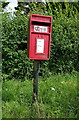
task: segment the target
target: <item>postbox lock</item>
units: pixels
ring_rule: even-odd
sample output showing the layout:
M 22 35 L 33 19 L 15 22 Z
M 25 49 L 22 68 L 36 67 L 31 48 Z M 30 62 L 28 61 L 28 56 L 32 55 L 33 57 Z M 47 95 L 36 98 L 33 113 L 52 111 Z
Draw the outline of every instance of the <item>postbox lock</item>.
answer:
M 43 56 L 43 58 L 48 58 L 45 56 Z

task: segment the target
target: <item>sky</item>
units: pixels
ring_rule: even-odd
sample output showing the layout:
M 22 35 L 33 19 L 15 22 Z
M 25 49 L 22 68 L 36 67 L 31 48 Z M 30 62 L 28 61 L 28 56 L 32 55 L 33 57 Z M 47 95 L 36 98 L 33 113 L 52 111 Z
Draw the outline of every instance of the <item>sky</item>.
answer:
M 11 12 L 15 11 L 15 8 L 13 8 L 18 6 L 18 0 L 5 0 L 6 2 L 10 2 L 4 10 L 4 12 Z M 45 0 L 42 0 L 42 2 L 45 2 Z
M 10 2 L 14 7 L 17 7 L 18 4 L 17 0 L 6 0 L 6 2 Z
M 17 0 L 7 0 L 5 1 L 10 3 L 4 8 L 4 12 L 12 12 L 12 14 L 14 10 L 15 12 L 15 8 L 13 8 L 18 6 L 18 4 Z

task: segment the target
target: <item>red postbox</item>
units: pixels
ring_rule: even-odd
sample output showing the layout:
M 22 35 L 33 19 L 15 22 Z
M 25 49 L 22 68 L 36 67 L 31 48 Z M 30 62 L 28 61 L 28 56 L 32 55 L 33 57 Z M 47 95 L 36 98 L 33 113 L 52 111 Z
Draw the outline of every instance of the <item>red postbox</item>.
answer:
M 30 17 L 29 33 L 28 46 L 28 57 L 29 59 L 40 60 L 48 60 L 50 57 L 50 46 L 51 42 L 52 26 L 52 17 L 50 16 L 39 15 L 35 14 L 31 14 Z

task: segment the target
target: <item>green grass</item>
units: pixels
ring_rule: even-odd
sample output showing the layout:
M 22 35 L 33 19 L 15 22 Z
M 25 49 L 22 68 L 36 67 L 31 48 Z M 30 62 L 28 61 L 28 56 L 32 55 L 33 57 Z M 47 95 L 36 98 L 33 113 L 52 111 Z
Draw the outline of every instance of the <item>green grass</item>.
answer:
M 40 76 L 39 79 L 38 103 L 34 104 L 32 104 L 32 97 L 33 81 L 29 80 L 21 81 L 11 80 L 3 82 L 3 118 L 77 118 L 77 111 L 78 107 L 77 102 L 77 75 L 76 73 L 74 74 L 62 74 L 50 76 L 48 77 L 50 78 L 42 79 Z

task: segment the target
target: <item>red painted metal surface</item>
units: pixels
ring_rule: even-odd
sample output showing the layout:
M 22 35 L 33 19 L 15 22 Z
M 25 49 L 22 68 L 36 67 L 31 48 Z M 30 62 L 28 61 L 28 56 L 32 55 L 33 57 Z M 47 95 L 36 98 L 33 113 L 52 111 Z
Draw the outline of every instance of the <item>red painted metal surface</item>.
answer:
M 28 46 L 28 57 L 29 59 L 42 60 L 49 60 L 50 56 L 50 48 L 51 42 L 52 26 L 52 17 L 50 16 L 39 15 L 35 14 L 31 14 L 30 17 L 29 33 Z

